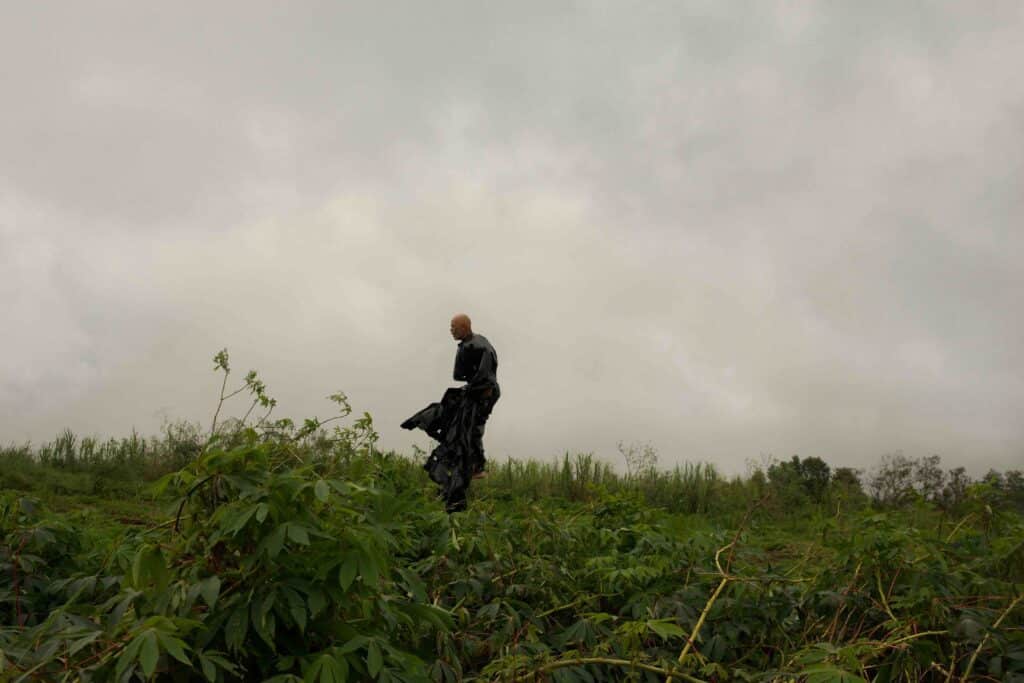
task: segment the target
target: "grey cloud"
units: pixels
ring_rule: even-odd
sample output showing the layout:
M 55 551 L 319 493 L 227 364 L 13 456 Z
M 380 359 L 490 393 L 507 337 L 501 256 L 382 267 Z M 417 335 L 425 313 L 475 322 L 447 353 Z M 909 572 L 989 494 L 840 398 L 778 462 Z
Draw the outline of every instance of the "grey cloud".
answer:
M 394 426 L 448 383 L 453 348 L 445 330 L 450 314 L 466 309 L 499 350 L 504 395 L 487 434 L 491 454 L 544 457 L 577 448 L 612 457 L 617 439 L 651 439 L 667 460 L 712 458 L 731 471 L 761 452 L 818 454 L 836 463 L 863 465 L 887 450 L 937 452 L 974 467 L 1019 463 L 1023 433 L 1013 409 L 1024 397 L 1021 351 L 1024 326 L 1014 307 L 1021 288 L 1024 87 L 1016 76 L 1024 17 L 1017 3 L 994 3 L 981 13 L 956 2 L 925 5 L 764 3 L 751 7 L 696 2 L 647 4 L 363 5 L 253 3 L 156 7 L 127 3 L 75 6 L 35 4 L 8 12 L 0 32 L 0 68 L 12 105 L 0 110 L 0 289 L 10 303 L 8 344 L 0 375 L 0 439 L 45 438 L 62 426 L 101 432 L 156 428 L 161 413 L 206 420 L 216 387 L 208 357 L 227 344 L 239 367 L 258 367 L 288 413 L 323 413 L 326 394 L 340 387 L 377 418 L 387 446 L 406 447 L 411 437 Z

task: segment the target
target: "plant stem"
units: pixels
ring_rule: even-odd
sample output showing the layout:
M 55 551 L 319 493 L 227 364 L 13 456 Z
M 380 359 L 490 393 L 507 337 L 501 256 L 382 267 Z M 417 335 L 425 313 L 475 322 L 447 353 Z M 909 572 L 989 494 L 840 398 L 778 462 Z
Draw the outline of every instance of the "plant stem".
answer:
M 684 662 L 686 657 L 693 645 L 713 605 L 731 578 L 723 569 L 719 561 L 719 555 L 727 548 L 735 546 L 735 538 L 733 541 L 719 549 L 716 553 L 715 558 L 715 563 L 718 568 L 722 578 L 717 587 L 710 597 L 701 613 L 695 626 L 688 638 L 686 643 L 677 660 L 681 666 Z M 666 683 L 672 683 L 674 676 L 670 673 L 666 679 Z
M 961 680 L 967 682 L 976 660 L 991 634 L 990 630 L 983 638 L 973 653 L 969 661 Z M 1016 597 L 993 624 L 991 631 L 998 629 L 1002 622 L 1024 598 L 1024 593 Z
M 968 513 L 954 528 L 946 538 L 946 543 L 950 543 L 956 534 L 964 524 L 974 516 L 974 513 Z

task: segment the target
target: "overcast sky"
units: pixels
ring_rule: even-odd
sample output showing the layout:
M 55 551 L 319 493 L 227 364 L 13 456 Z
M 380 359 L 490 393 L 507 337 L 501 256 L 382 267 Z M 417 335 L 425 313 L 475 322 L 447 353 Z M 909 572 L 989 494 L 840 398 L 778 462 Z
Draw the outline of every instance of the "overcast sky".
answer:
M 255 367 L 289 416 L 330 415 L 328 394 L 340 389 L 375 419 L 385 447 L 405 450 L 430 441 L 396 426 L 453 384 L 449 317 L 464 310 L 498 350 L 502 391 L 484 439 L 489 457 L 550 458 L 567 451 L 590 451 L 614 461 L 617 441 L 650 441 L 665 464 L 706 459 L 733 473 L 763 454 L 819 456 L 836 465 L 868 466 L 884 453 L 933 454 L 976 473 L 1024 465 L 1024 77 L 1024 5 L 1019 2 L 719 2 L 290 3 L 244 2 L 6 2 L 0 13 L 0 340 L 0 442 L 44 441 L 66 426 L 84 434 L 155 433 L 164 419 L 210 420 L 220 386 L 210 358 L 226 345 L 238 377 Z

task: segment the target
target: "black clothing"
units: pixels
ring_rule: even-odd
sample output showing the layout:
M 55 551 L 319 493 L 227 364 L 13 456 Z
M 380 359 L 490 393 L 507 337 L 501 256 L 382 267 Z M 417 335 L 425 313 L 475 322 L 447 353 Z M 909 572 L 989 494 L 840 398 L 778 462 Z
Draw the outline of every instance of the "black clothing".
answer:
M 459 343 L 453 373 L 454 380 L 468 382 L 464 387 L 448 389 L 439 403 L 432 403 L 402 423 L 404 429 L 421 429 L 440 443 L 431 453 L 424 466 L 433 481 L 439 485 L 448 512 L 464 510 L 466 505 L 466 493 L 474 473 L 484 470 L 485 459 L 482 440 L 486 422 L 500 395 L 496 374 L 498 364 L 496 352 L 486 338 L 476 333 Z
M 497 355 L 493 347 L 483 335 L 474 334 L 468 338 L 460 341 L 456 355 L 453 373 L 453 380 L 467 382 L 467 389 L 475 396 L 485 395 L 496 401 L 500 395 L 500 389 L 496 376 L 498 365 Z
M 466 495 L 474 470 L 475 461 L 474 452 L 475 425 L 478 421 L 478 412 L 482 405 L 480 401 L 474 399 L 463 388 L 448 388 L 439 403 L 432 403 L 400 424 L 405 429 L 421 429 L 440 443 L 431 453 L 423 467 L 438 486 L 448 512 L 464 511 L 466 505 Z
M 464 389 L 478 404 L 472 426 L 470 457 L 471 455 L 473 473 L 482 471 L 486 465 L 482 440 L 486 422 L 495 404 L 501 395 L 496 376 L 498 361 L 496 352 L 485 336 L 474 333 L 469 337 L 460 341 L 456 355 L 453 372 L 453 379 L 467 382 Z

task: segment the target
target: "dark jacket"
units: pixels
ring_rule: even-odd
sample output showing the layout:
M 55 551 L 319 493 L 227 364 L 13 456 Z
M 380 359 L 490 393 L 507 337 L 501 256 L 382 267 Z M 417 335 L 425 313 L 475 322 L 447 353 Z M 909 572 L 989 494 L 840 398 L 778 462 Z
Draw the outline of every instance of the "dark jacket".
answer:
M 479 334 L 474 334 L 467 339 L 460 341 L 454 362 L 453 378 L 457 381 L 463 381 L 467 383 L 466 388 L 473 397 L 486 397 L 491 399 L 492 403 L 496 401 L 500 395 L 500 387 L 497 381 L 498 358 L 494 348 L 484 336 Z

